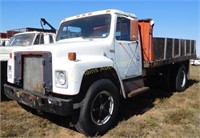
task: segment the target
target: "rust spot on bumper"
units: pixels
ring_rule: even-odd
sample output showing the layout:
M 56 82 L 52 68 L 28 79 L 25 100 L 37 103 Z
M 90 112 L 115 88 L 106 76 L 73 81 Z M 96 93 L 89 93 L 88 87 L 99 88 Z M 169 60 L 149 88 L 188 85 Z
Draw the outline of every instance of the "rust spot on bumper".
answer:
M 63 99 L 55 97 L 50 96 L 46 96 L 39 93 L 34 93 L 26 91 L 22 90 L 24 89 L 19 89 L 15 87 L 5 84 L 4 87 L 5 94 L 10 98 L 17 101 L 18 102 L 39 110 L 47 112 L 64 116 L 67 116 L 72 115 L 73 111 L 73 101 L 71 98 L 67 99 Z

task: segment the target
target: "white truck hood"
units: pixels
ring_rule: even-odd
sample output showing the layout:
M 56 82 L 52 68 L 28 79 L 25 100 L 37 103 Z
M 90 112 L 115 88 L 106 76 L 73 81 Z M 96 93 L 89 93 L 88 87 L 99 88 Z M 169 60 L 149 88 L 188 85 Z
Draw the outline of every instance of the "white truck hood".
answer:
M 15 49 L 17 49 L 21 47 L 19 46 L 7 46 L 5 47 L 0 47 L 0 61 L 5 61 L 9 60 L 10 56 L 8 55 Z
M 107 50 L 108 42 L 101 39 L 88 39 L 77 38 L 73 39 L 67 40 L 62 40 L 56 43 L 40 46 L 22 47 L 18 48 L 13 50 L 13 52 L 31 52 L 29 51 L 38 52 L 43 52 L 41 51 L 47 52 L 51 52 L 53 57 L 54 58 L 65 57 L 67 58 L 69 52 L 76 52 L 78 59 L 80 56 L 89 55 L 93 55 L 95 56 L 102 55 L 102 56 L 106 54 Z
M 93 67 L 99 67 L 110 66 L 112 63 L 107 57 L 108 46 L 112 44 L 108 44 L 110 43 L 104 39 L 95 39 L 91 40 L 87 39 L 74 39 L 73 41 L 65 40 L 60 41 L 56 43 L 40 46 L 36 46 L 26 47 L 15 49 L 13 50 L 13 54 L 18 52 L 24 54 L 32 55 L 45 52 L 51 53 L 52 69 L 53 92 L 63 94 L 74 95 L 78 93 L 80 88 L 79 84 L 81 83 L 82 76 L 84 72 Z M 55 72 L 59 70 L 63 70 L 67 72 L 69 83 L 68 81 L 68 85 L 69 87 L 67 89 L 59 88 L 55 86 Z M 76 60 L 71 62 L 68 58 L 68 53 L 71 52 L 76 52 Z M 9 65 L 13 66 L 12 74 L 14 74 L 14 60 L 15 59 L 11 58 L 13 59 L 8 61 L 8 65 Z M 7 80 L 9 81 L 7 82 L 14 83 L 14 77 L 13 77 Z M 106 63 L 104 62 L 107 61 Z

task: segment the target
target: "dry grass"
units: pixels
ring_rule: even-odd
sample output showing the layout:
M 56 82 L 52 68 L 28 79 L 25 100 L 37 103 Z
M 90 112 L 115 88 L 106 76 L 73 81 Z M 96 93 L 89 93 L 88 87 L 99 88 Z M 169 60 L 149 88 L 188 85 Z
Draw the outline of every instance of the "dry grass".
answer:
M 170 94 L 165 93 L 163 90 L 151 90 L 149 94 L 144 94 L 141 96 L 135 97 L 132 102 L 128 103 L 126 111 L 136 110 L 135 115 L 134 113 L 128 118 L 123 120 L 113 129 L 108 132 L 104 137 L 171 137 L 200 137 L 200 78 L 200 67 L 191 67 L 191 78 L 189 81 L 189 87 L 183 92 L 179 93 L 177 92 Z M 134 106 L 129 104 L 137 104 L 142 102 L 144 106 Z M 145 105 L 146 103 L 148 103 L 146 107 Z M 152 107 L 147 106 L 152 105 Z
M 177 92 L 170 94 L 162 90 L 151 90 L 151 91 L 137 96 L 129 100 L 123 101 L 122 106 L 123 108 L 120 113 L 119 119 L 119 123 L 102 137 L 112 137 L 160 137 L 192 137 L 196 138 L 200 136 L 200 67 L 191 66 L 191 78 L 189 81 L 189 87 L 183 92 L 179 93 Z M 84 137 L 83 135 L 74 130 L 74 128 L 70 127 L 69 122 L 66 118 L 62 118 L 57 116 L 39 115 L 35 115 L 25 110 L 19 106 L 16 102 L 12 101 L 5 101 L 0 103 L 0 109 L 1 113 L 0 116 L 1 120 L 0 137 L 46 137 L 50 138 L 65 137 Z

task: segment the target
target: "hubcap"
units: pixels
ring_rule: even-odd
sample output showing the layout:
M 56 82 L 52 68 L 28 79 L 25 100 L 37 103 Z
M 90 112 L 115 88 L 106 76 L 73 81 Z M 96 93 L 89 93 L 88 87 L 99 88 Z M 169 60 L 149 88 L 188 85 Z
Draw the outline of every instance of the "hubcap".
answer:
M 91 118 L 94 123 L 98 125 L 102 125 L 108 122 L 111 117 L 113 113 L 114 106 L 114 102 L 113 98 L 108 91 L 103 91 L 99 93 L 94 99 L 92 103 L 92 104 L 90 112 Z

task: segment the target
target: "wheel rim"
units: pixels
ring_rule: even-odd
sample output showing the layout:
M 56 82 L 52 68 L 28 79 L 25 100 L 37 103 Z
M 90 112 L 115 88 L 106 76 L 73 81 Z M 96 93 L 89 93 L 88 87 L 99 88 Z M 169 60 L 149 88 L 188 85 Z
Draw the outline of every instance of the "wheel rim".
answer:
M 186 83 L 186 75 L 184 71 L 182 71 L 180 77 L 181 83 L 181 87 L 184 87 Z
M 103 91 L 101 92 L 96 96 L 92 102 L 92 104 L 90 112 L 91 118 L 94 123 L 98 125 L 102 125 L 108 122 L 111 117 L 113 113 L 114 106 L 114 102 L 113 98 L 108 91 Z

